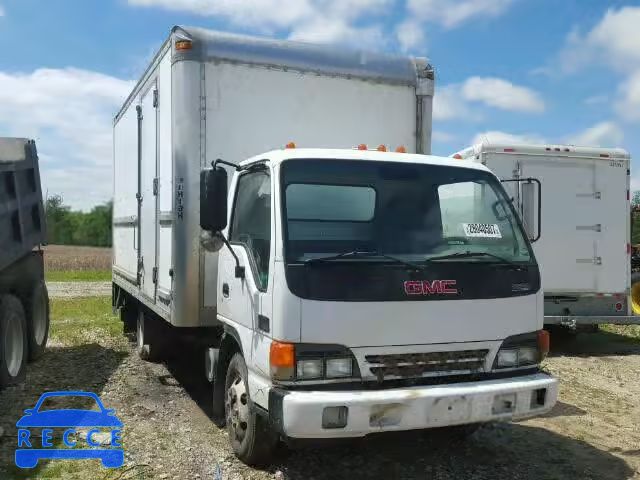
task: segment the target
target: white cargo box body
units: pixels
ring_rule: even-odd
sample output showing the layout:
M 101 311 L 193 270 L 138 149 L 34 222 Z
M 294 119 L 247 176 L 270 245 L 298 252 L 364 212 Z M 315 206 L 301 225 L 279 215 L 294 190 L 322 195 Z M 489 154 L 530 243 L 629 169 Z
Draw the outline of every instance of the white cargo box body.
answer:
M 630 266 L 628 244 L 630 236 L 630 206 L 629 202 L 630 158 L 625 150 L 561 145 L 503 145 L 483 143 L 459 152 L 462 157 L 483 163 L 503 180 L 508 179 L 533 177 L 541 182 L 542 199 L 541 226 L 534 215 L 532 232 L 540 232 L 540 239 L 532 245 L 540 265 L 545 296 L 564 295 L 612 294 L 626 295 L 630 286 Z M 522 208 L 518 183 L 504 183 L 505 187 L 518 206 Z M 537 198 L 534 208 L 537 212 Z
M 174 325 L 191 327 L 214 324 L 216 316 L 217 254 L 205 253 L 200 246 L 199 209 L 200 171 L 217 158 L 236 163 L 257 154 L 283 147 L 290 142 L 306 147 L 352 148 L 362 142 L 374 148 L 382 143 L 391 149 L 404 145 L 408 152 L 430 153 L 433 69 L 422 59 L 357 52 L 284 41 L 258 39 L 176 26 L 158 54 L 114 120 L 114 282 Z

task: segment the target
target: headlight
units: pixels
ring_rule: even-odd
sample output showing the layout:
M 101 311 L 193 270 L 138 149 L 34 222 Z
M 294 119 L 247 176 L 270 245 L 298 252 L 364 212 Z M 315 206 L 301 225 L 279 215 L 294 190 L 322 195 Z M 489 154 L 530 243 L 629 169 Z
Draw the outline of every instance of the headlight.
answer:
M 508 349 L 510 350 L 499 350 L 498 355 L 497 364 L 498 368 L 507 368 L 514 367 L 518 366 L 518 351 L 514 349 L 514 350 Z
M 353 362 L 351 358 L 336 358 L 332 359 L 326 359 L 326 378 L 342 378 L 351 377 L 353 372 Z
M 271 378 L 275 381 L 290 382 L 316 380 L 325 380 L 360 378 L 359 369 L 351 351 L 346 347 L 338 345 L 310 344 L 295 344 L 272 341 L 270 349 L 270 362 Z
M 538 349 L 531 347 L 522 347 L 518 349 L 518 365 L 529 365 L 538 363 L 539 356 Z
M 322 360 L 318 359 L 314 359 L 312 360 L 302 360 L 297 362 L 297 366 L 296 377 L 303 380 L 314 379 L 322 378 L 323 366 Z

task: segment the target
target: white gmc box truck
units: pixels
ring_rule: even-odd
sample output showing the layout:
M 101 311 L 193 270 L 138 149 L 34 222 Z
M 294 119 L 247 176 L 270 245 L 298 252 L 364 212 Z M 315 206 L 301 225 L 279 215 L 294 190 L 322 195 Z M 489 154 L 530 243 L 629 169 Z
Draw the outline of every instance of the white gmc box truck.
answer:
M 535 254 L 540 266 L 544 296 L 544 324 L 575 327 L 583 325 L 640 323 L 640 317 L 632 315 L 632 303 L 629 299 L 631 285 L 630 204 L 630 155 L 622 149 L 583 147 L 567 145 L 493 144 L 484 142 L 454 154 L 455 158 L 469 160 L 486 166 L 501 179 L 533 242 Z M 636 303 L 640 305 L 640 289 L 638 289 Z
M 161 357 L 163 351 L 177 349 L 176 338 L 190 338 L 194 348 L 202 349 L 205 369 L 212 386 L 214 421 L 226 425 L 235 455 L 248 464 L 266 462 L 277 440 L 360 437 L 376 432 L 445 427 L 466 432 L 481 422 L 527 418 L 547 412 L 557 400 L 557 382 L 538 367 L 548 348 L 548 337 L 542 329 L 542 294 L 537 264 L 524 230 L 498 179 L 482 165 L 429 156 L 434 81 L 432 68 L 422 59 L 357 52 L 290 42 L 250 38 L 176 27 L 114 120 L 114 230 L 113 301 L 129 329 L 136 325 L 138 347 L 143 358 Z

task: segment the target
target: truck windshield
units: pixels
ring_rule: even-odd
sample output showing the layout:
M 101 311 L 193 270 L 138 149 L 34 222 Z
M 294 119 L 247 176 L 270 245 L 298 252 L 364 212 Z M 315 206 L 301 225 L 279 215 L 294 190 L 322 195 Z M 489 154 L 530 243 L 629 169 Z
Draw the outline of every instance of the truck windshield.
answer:
M 494 176 L 482 170 L 445 166 L 387 162 L 315 160 L 288 160 L 282 165 L 285 251 L 287 263 L 326 264 L 312 260 L 326 258 L 333 262 L 393 262 L 392 256 L 399 260 L 423 265 L 443 262 L 474 263 L 532 263 L 531 249 L 509 200 Z M 382 255 L 366 255 L 340 254 L 358 252 L 378 252 Z

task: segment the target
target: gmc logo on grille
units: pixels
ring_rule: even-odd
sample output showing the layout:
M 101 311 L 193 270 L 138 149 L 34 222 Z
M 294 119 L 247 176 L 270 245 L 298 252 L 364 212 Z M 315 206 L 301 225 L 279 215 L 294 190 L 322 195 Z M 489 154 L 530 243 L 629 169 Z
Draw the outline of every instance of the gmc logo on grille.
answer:
M 434 280 L 432 281 L 404 281 L 404 288 L 406 295 L 436 295 L 441 294 L 450 295 L 454 295 L 458 293 L 455 280 Z

